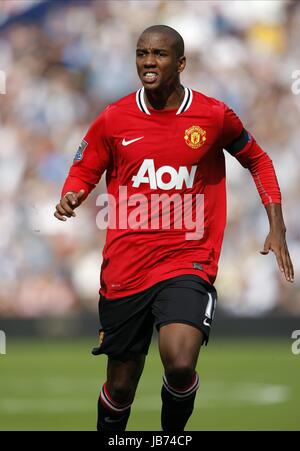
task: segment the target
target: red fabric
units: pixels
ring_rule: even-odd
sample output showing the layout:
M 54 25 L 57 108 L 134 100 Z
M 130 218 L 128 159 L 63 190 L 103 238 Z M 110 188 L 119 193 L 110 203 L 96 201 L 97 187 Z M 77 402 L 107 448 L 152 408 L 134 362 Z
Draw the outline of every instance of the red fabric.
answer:
M 226 219 L 225 157 L 222 149 L 238 138 L 244 126 L 234 112 L 221 102 L 193 91 L 192 103 L 186 112 L 176 115 L 176 110 L 151 110 L 151 116 L 138 109 L 135 92 L 106 108 L 98 117 L 85 136 L 87 144 L 80 161 L 74 161 L 63 188 L 62 196 L 68 191 L 84 189 L 89 193 L 99 181 L 102 174 L 106 170 L 107 192 L 116 199 L 117 219 L 123 210 L 124 203 L 119 196 L 119 186 L 125 187 L 129 196 L 142 194 L 149 203 L 152 194 L 178 194 L 183 198 L 185 194 L 193 195 L 192 209 L 195 215 L 195 194 L 204 194 L 204 233 L 201 239 L 186 240 L 187 227 L 176 229 L 171 221 L 171 230 L 144 228 L 134 229 L 127 227 L 108 228 L 101 272 L 101 293 L 110 300 L 139 292 L 159 282 L 178 275 L 195 274 L 212 284 L 216 278 Z M 253 143 L 235 155 L 242 164 L 249 168 L 255 178 L 259 192 L 264 200 L 279 201 L 278 191 L 274 184 L 274 174 L 266 157 L 261 155 Z M 186 139 L 193 127 L 201 127 L 202 144 L 194 148 L 190 146 L 191 135 Z M 193 166 L 195 171 L 190 186 L 179 174 L 192 174 Z M 137 177 L 146 161 L 149 166 L 143 177 Z M 129 215 L 134 213 L 136 206 L 132 205 L 127 207 Z M 136 140 L 129 145 L 122 145 L 124 138 L 126 142 Z M 176 183 L 168 185 L 174 174 Z M 146 212 L 141 207 L 141 214 Z
M 71 191 L 79 192 L 83 188 L 86 192 L 85 198 L 93 190 L 100 179 L 103 173 L 109 165 L 111 155 L 110 154 L 109 145 L 106 139 L 106 114 L 110 107 L 108 106 L 98 117 L 91 126 L 86 134 L 84 140 L 88 143 L 83 153 L 83 159 L 76 161 L 75 159 L 70 169 L 69 173 L 62 190 L 62 196 Z
M 265 153 L 253 138 L 252 138 L 248 145 L 241 151 L 236 154 L 235 156 L 242 165 L 250 171 L 255 183 L 262 202 L 265 206 L 270 203 L 281 203 L 281 195 L 278 182 L 272 161 L 269 156 Z
M 222 143 L 224 149 L 233 142 L 241 133 L 244 127 L 241 121 L 234 111 L 227 106 L 224 102 L 222 105 L 224 109 L 224 117 L 222 135 Z

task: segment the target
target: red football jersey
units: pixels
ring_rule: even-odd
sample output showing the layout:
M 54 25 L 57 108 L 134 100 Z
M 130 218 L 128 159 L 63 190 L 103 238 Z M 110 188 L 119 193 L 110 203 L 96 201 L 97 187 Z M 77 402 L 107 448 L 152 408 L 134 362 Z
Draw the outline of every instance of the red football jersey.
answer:
M 225 161 L 223 149 L 227 149 L 246 167 L 250 169 L 264 204 L 271 202 L 280 203 L 280 192 L 271 160 L 246 131 L 237 115 L 222 102 L 186 88 L 184 100 L 178 110 L 156 110 L 147 108 L 144 98 L 144 87 L 137 91 L 108 106 L 91 126 L 79 148 L 62 192 L 85 190 L 87 194 L 94 188 L 105 170 L 108 195 L 110 199 L 110 222 L 103 254 L 100 291 L 105 297 L 113 299 L 133 294 L 143 290 L 160 281 L 183 274 L 197 274 L 213 285 L 216 277 L 226 219 Z

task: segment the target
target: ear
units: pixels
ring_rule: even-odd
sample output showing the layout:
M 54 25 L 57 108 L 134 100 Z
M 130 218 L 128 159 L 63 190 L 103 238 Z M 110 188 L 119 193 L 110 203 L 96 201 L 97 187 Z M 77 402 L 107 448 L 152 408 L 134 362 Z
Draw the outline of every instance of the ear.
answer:
M 186 65 L 186 58 L 187 57 L 183 56 L 179 58 L 177 62 L 178 68 L 178 73 L 184 72 L 183 71 Z

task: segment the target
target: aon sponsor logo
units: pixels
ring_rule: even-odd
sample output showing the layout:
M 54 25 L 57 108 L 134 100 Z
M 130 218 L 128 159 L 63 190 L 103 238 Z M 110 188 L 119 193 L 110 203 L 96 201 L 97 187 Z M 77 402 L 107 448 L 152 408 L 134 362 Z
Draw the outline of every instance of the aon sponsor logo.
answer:
M 190 172 L 186 166 L 180 166 L 178 171 L 170 166 L 163 166 L 156 170 L 155 171 L 154 160 L 152 159 L 147 159 L 143 161 L 137 174 L 132 177 L 133 187 L 138 188 L 140 184 L 145 183 L 149 184 L 151 189 L 156 189 L 169 190 L 174 188 L 178 190 L 182 189 L 185 183 L 187 188 L 192 188 L 197 167 L 196 165 L 191 167 Z M 168 179 L 168 181 L 163 181 L 163 177 L 166 173 L 167 175 L 164 180 Z

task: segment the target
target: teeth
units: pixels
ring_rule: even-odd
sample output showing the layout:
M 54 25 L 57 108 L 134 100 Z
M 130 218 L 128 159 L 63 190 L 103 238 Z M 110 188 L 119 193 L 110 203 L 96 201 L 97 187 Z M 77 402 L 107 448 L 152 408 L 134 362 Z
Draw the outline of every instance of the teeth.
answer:
M 149 72 L 144 75 L 148 77 L 151 76 L 149 77 L 154 77 L 158 74 Z

